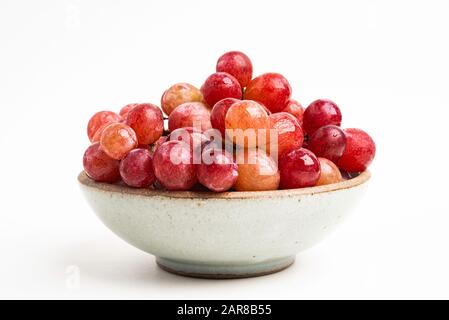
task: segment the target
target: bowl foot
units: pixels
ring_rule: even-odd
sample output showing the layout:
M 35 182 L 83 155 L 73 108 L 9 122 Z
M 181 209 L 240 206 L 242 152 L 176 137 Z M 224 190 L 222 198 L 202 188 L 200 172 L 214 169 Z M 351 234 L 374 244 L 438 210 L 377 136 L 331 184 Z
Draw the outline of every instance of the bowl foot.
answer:
M 159 267 L 165 271 L 178 275 L 190 277 L 212 279 L 234 279 L 254 277 L 262 276 L 272 274 L 284 270 L 293 264 L 295 260 L 295 256 L 292 256 L 279 259 L 266 261 L 254 264 L 242 265 L 223 265 L 201 264 L 197 264 L 193 262 L 188 262 L 157 257 L 156 262 Z

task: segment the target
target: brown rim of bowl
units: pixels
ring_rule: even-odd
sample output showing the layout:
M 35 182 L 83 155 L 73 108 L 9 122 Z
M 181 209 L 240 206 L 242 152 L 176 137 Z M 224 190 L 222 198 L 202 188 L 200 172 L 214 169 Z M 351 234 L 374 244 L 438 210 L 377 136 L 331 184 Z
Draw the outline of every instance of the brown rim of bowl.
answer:
M 338 183 L 320 186 L 296 189 L 292 189 L 265 191 L 249 191 L 245 192 L 239 191 L 233 191 L 220 193 L 208 192 L 186 191 L 173 191 L 150 189 L 141 189 L 133 188 L 122 185 L 97 182 L 88 177 L 84 170 L 78 175 L 78 180 L 82 185 L 102 191 L 149 197 L 182 198 L 199 199 L 238 199 L 286 197 L 300 195 L 310 195 L 336 191 L 353 188 L 365 183 L 371 178 L 371 174 L 367 169 L 356 177 Z

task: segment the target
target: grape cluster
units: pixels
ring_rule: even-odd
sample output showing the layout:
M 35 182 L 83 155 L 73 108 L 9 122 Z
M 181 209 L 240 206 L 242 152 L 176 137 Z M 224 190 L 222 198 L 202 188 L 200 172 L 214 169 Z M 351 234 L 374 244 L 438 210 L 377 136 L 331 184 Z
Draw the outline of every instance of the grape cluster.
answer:
M 313 102 L 306 108 L 292 98 L 292 87 L 283 75 L 276 73 L 266 73 L 254 78 L 251 60 L 243 52 L 234 51 L 223 54 L 218 60 L 215 73 L 208 76 L 200 89 L 188 83 L 176 83 L 164 92 L 161 99 L 161 108 L 151 103 L 132 103 L 125 106 L 117 113 L 110 111 L 97 112 L 88 122 L 87 135 L 92 144 L 86 150 L 83 160 L 84 170 L 90 178 L 98 182 L 115 183 L 122 181 L 132 188 L 163 188 L 167 190 L 196 190 L 200 184 L 213 192 L 235 191 L 256 191 L 299 188 L 336 183 L 366 169 L 374 159 L 376 147 L 372 138 L 362 130 L 353 128 L 341 130 L 342 114 L 337 104 L 330 100 L 320 99 Z

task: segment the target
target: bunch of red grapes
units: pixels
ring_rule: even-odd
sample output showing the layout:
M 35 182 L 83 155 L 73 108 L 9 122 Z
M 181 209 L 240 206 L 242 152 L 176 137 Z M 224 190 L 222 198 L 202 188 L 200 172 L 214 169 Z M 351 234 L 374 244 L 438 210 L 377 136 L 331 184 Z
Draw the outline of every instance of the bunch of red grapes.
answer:
M 305 109 L 295 100 L 291 98 L 292 90 L 288 80 L 279 73 L 265 73 L 253 79 L 253 67 L 249 58 L 242 52 L 233 51 L 224 54 L 218 60 L 215 73 L 209 76 L 200 89 L 188 83 L 177 83 L 162 93 L 161 108 L 151 103 L 127 104 L 118 114 L 111 111 L 102 111 L 95 114 L 88 123 L 87 132 L 92 145 L 85 152 L 83 161 L 85 173 L 97 182 L 116 183 L 122 180 L 126 185 L 136 188 L 160 188 L 168 190 L 198 190 L 201 185 L 214 192 L 221 192 L 229 190 L 255 191 L 299 188 L 336 183 L 368 168 L 375 155 L 375 143 L 367 133 L 359 129 L 341 129 L 342 115 L 338 106 L 330 100 L 320 99 L 313 102 Z M 168 121 L 164 121 L 163 111 L 168 117 Z

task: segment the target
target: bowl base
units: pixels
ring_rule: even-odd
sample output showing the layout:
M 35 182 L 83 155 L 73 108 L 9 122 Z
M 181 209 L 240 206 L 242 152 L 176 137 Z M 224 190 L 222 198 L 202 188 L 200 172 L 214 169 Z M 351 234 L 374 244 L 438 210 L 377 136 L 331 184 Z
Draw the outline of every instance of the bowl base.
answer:
M 197 264 L 193 262 L 187 262 L 157 257 L 156 261 L 157 265 L 163 270 L 175 274 L 188 277 L 211 279 L 235 279 L 257 277 L 272 274 L 286 269 L 293 264 L 295 260 L 295 256 L 266 261 L 254 264 L 242 265 L 223 265 L 201 264 Z

